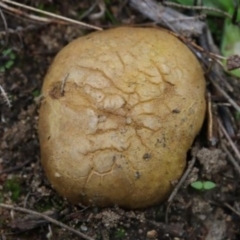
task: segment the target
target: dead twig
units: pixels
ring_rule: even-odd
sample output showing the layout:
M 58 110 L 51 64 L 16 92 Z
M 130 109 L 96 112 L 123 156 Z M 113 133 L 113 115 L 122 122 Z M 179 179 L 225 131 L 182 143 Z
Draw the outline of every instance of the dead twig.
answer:
M 227 148 L 225 144 L 222 143 L 221 146 L 224 151 L 227 155 L 229 160 L 232 164 L 234 167 L 234 168 L 238 173 L 240 176 L 240 167 L 239 165 L 233 156 Z
M 180 180 L 177 184 L 169 197 L 167 201 L 168 203 L 166 211 L 165 220 L 166 223 L 168 223 L 168 213 L 174 197 L 175 197 L 177 193 L 185 181 L 192 170 L 193 167 L 196 161 L 196 157 L 194 153 L 194 156 L 193 156 L 191 161 L 189 161 L 187 169 L 183 175 Z
M 0 93 L 1 93 L 3 97 L 5 102 L 6 102 L 9 108 L 11 108 L 11 106 L 12 106 L 10 101 L 5 91 L 1 85 L 0 86 Z
M 12 210 L 21 212 L 26 213 L 40 217 L 48 221 L 49 222 L 54 224 L 60 227 L 64 228 L 80 237 L 84 239 L 90 240 L 94 240 L 94 239 L 76 230 L 75 229 L 68 226 L 67 225 L 60 222 L 44 214 L 31 210 L 20 207 L 15 207 L 11 205 L 0 203 L 0 207 L 3 208 Z
M 39 22 L 44 23 L 52 23 L 65 24 L 65 22 L 57 20 L 53 20 L 45 17 L 38 16 L 24 12 L 19 9 L 11 7 L 1 2 L 0 3 L 0 7 L 6 12 L 11 15 L 24 17 L 25 18 L 30 19 L 30 20 Z
M 236 110 L 239 112 L 240 112 L 240 107 L 227 93 L 223 88 L 221 88 L 219 84 L 211 77 L 209 77 L 209 79 L 214 87 L 222 94 L 231 105 Z
M 228 133 L 220 120 L 218 118 L 218 123 L 221 130 L 224 136 L 225 136 L 229 143 L 236 155 L 238 159 L 239 162 L 240 160 L 240 153 L 237 146 L 235 145 Z
M 210 92 L 208 92 L 207 99 L 207 109 L 208 129 L 207 127 L 208 142 L 209 142 L 211 146 L 216 146 L 217 142 L 218 142 L 217 127 L 217 122 L 215 121 L 216 119 L 213 113 L 212 112 L 212 101 Z
M 20 7 L 24 9 L 29 10 L 33 12 L 39 13 L 56 19 L 61 20 L 68 23 L 75 24 L 79 25 L 79 26 L 88 28 L 98 30 L 102 30 L 102 28 L 89 24 L 85 23 L 72 19 L 62 16 L 52 13 L 45 11 L 29 6 L 14 1 L 8 0 L 1 0 L 1 2 L 4 2 L 15 6 Z
M 220 61 L 222 60 L 228 59 L 224 57 L 209 50 L 205 49 L 197 44 L 193 41 L 188 38 L 185 37 L 176 33 L 171 33 L 183 41 L 186 45 L 191 46 L 195 49 L 200 53 L 202 53 L 205 57 L 209 58 L 215 62 L 223 68 L 224 68 L 223 63 Z
M 0 175 L 10 173 L 15 171 L 20 170 L 25 166 L 32 162 L 32 160 L 29 160 L 27 161 L 22 164 L 21 165 L 6 169 L 5 169 L 1 171 L 0 170 Z
M 235 209 L 227 203 L 224 203 L 224 207 L 225 206 L 233 212 L 240 217 L 240 212 Z

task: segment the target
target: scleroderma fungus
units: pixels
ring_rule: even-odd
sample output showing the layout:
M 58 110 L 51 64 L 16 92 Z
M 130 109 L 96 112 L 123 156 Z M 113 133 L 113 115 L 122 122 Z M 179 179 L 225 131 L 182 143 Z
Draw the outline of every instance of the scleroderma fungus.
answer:
M 42 165 L 51 184 L 60 194 L 74 203 L 80 203 L 88 205 L 105 206 L 116 205 L 127 208 L 140 208 L 149 206 L 159 203 L 166 198 L 172 188 L 172 182 L 179 179 L 185 167 L 186 159 L 186 154 L 202 125 L 205 113 L 205 82 L 202 69 L 192 52 L 179 40 L 163 30 L 155 29 L 122 27 L 114 29 L 93 33 L 75 40 L 60 51 L 50 68 L 45 78 L 42 91 L 44 99 L 40 109 L 39 130 Z

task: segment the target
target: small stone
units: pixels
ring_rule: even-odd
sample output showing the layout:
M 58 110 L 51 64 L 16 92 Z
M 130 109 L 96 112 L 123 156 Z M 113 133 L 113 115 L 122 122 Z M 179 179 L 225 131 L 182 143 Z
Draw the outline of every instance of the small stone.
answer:
M 157 231 L 155 230 L 151 230 L 147 232 L 147 238 L 152 239 L 156 238 L 157 236 Z
M 83 223 L 80 227 L 81 231 L 86 232 L 88 229 L 86 225 L 84 224 Z

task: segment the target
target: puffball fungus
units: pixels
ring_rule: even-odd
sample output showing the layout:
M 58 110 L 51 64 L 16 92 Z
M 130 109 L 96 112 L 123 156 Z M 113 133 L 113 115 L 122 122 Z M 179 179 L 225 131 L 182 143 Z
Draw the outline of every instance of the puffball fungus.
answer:
M 127 208 L 140 208 L 158 204 L 167 197 L 172 188 L 172 182 L 178 180 L 184 171 L 186 160 L 186 154 L 203 123 L 205 112 L 205 82 L 201 66 L 190 50 L 179 40 L 164 30 L 144 28 L 121 27 L 114 29 L 96 32 L 77 39 L 62 49 L 55 58 L 45 78 L 42 90 L 43 98 L 40 110 L 39 123 L 39 132 L 41 151 L 41 161 L 49 181 L 59 194 L 65 197 L 74 204 L 81 203 L 86 205 L 107 206 L 116 205 Z

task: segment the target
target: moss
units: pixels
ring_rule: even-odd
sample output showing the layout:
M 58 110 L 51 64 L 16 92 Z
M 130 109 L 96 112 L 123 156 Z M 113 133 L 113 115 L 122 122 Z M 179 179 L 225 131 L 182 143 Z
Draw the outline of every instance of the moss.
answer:
M 126 234 L 125 230 L 123 228 L 119 228 L 115 231 L 114 235 L 114 239 L 124 239 L 124 238 Z
M 4 185 L 4 192 L 11 192 L 11 198 L 13 201 L 17 201 L 18 200 L 21 193 L 21 188 L 20 184 L 19 179 L 15 178 L 10 179 L 6 180 L 6 181 Z M 0 197 L 0 202 L 1 200 L 1 195 Z

